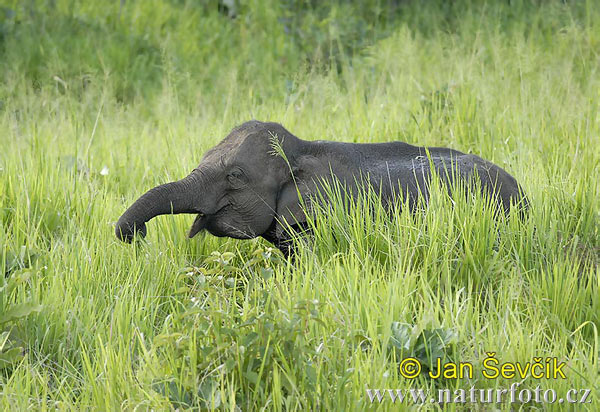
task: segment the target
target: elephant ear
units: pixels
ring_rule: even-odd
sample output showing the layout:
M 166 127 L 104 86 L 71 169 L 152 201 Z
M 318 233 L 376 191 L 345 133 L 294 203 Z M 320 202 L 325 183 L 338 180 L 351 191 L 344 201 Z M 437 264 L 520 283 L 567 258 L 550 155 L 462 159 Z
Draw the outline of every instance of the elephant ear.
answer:
M 276 231 L 277 238 L 286 238 L 285 232 L 289 230 L 290 226 L 299 225 L 307 222 L 305 210 L 310 211 L 314 196 L 317 192 L 318 181 L 320 181 L 328 170 L 318 159 L 312 156 L 303 156 L 298 158 L 292 170 L 292 174 L 289 179 L 280 190 L 278 197 L 276 209 L 277 214 Z
M 311 195 L 313 191 L 304 181 L 297 181 L 292 180 L 284 185 L 279 194 L 276 212 L 277 212 L 276 233 L 277 238 L 281 239 L 286 237 L 285 232 L 289 230 L 290 226 L 299 225 L 307 221 L 305 211 L 305 209 L 310 209 Z

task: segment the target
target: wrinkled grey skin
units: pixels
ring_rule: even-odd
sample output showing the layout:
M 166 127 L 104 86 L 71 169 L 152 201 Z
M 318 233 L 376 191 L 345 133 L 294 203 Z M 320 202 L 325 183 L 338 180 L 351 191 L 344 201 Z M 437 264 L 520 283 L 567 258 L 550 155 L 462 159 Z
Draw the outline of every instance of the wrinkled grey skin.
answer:
M 216 236 L 249 239 L 262 236 L 288 255 L 291 247 L 289 227 L 300 230 L 306 222 L 306 217 L 300 204 L 298 192 L 306 203 L 315 198 L 323 181 L 331 181 L 333 176 L 347 189 L 347 193 L 355 193 L 359 184 L 369 184 L 380 194 L 385 205 L 392 204 L 399 194 L 408 195 L 411 206 L 419 196 L 428 197 L 427 186 L 433 164 L 441 179 L 446 183 L 458 179 L 479 179 L 482 188 L 497 201 L 506 214 L 514 203 L 525 211 L 527 201 L 515 179 L 501 168 L 477 156 L 446 148 L 422 148 L 399 142 L 371 144 L 359 144 L 324 141 L 305 141 L 296 137 L 279 124 L 249 121 L 236 128 L 220 143 L 205 154 L 199 166 L 189 175 L 181 180 L 156 187 L 144 194 L 121 216 L 116 225 L 116 235 L 121 240 L 131 242 L 135 233 L 146 236 L 146 222 L 158 215 L 188 213 L 197 215 L 189 233 L 190 238 L 204 230 Z M 273 138 L 278 140 L 288 162 L 279 155 L 274 155 Z

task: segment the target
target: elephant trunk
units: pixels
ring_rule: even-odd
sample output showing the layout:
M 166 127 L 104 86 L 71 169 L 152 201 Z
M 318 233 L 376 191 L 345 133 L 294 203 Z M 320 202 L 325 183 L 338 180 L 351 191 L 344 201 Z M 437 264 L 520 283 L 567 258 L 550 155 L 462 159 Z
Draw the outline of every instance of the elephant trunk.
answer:
M 129 207 L 119 219 L 115 228 L 115 235 L 121 240 L 130 243 L 136 233 L 144 237 L 146 234 L 146 228 L 145 223 L 156 216 L 167 214 L 192 213 L 200 213 L 198 206 L 199 186 L 198 177 L 193 173 L 183 179 L 158 186 L 150 190 L 140 197 L 134 204 Z

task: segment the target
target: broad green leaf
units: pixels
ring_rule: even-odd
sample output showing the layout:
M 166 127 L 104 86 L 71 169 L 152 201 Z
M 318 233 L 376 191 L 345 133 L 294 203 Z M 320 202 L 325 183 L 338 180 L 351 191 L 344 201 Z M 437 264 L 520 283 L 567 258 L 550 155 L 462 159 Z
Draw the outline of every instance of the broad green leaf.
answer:
M 0 324 L 4 324 L 27 316 L 35 312 L 40 312 L 42 308 L 42 305 L 36 304 L 31 302 L 27 302 L 13 306 L 7 311 L 0 315 Z
M 10 349 L 6 351 L 0 352 L 0 369 L 3 368 L 9 367 L 13 365 L 22 359 L 24 355 L 24 350 L 20 347 L 16 347 Z

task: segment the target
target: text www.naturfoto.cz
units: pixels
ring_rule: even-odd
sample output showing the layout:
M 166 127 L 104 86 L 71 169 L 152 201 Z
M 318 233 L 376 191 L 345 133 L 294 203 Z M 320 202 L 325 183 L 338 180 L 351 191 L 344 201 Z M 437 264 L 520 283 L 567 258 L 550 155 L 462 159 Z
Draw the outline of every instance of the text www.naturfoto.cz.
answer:
M 455 403 L 459 404 L 474 403 L 530 403 L 552 404 L 557 403 L 591 403 L 590 389 L 569 389 L 563 397 L 558 397 L 555 389 L 543 389 L 538 386 L 534 389 L 518 389 L 519 383 L 513 383 L 509 389 L 477 389 L 473 387 L 469 389 L 439 389 L 431 396 L 430 392 L 422 389 L 365 389 L 369 403 L 397 403 L 416 404 Z

